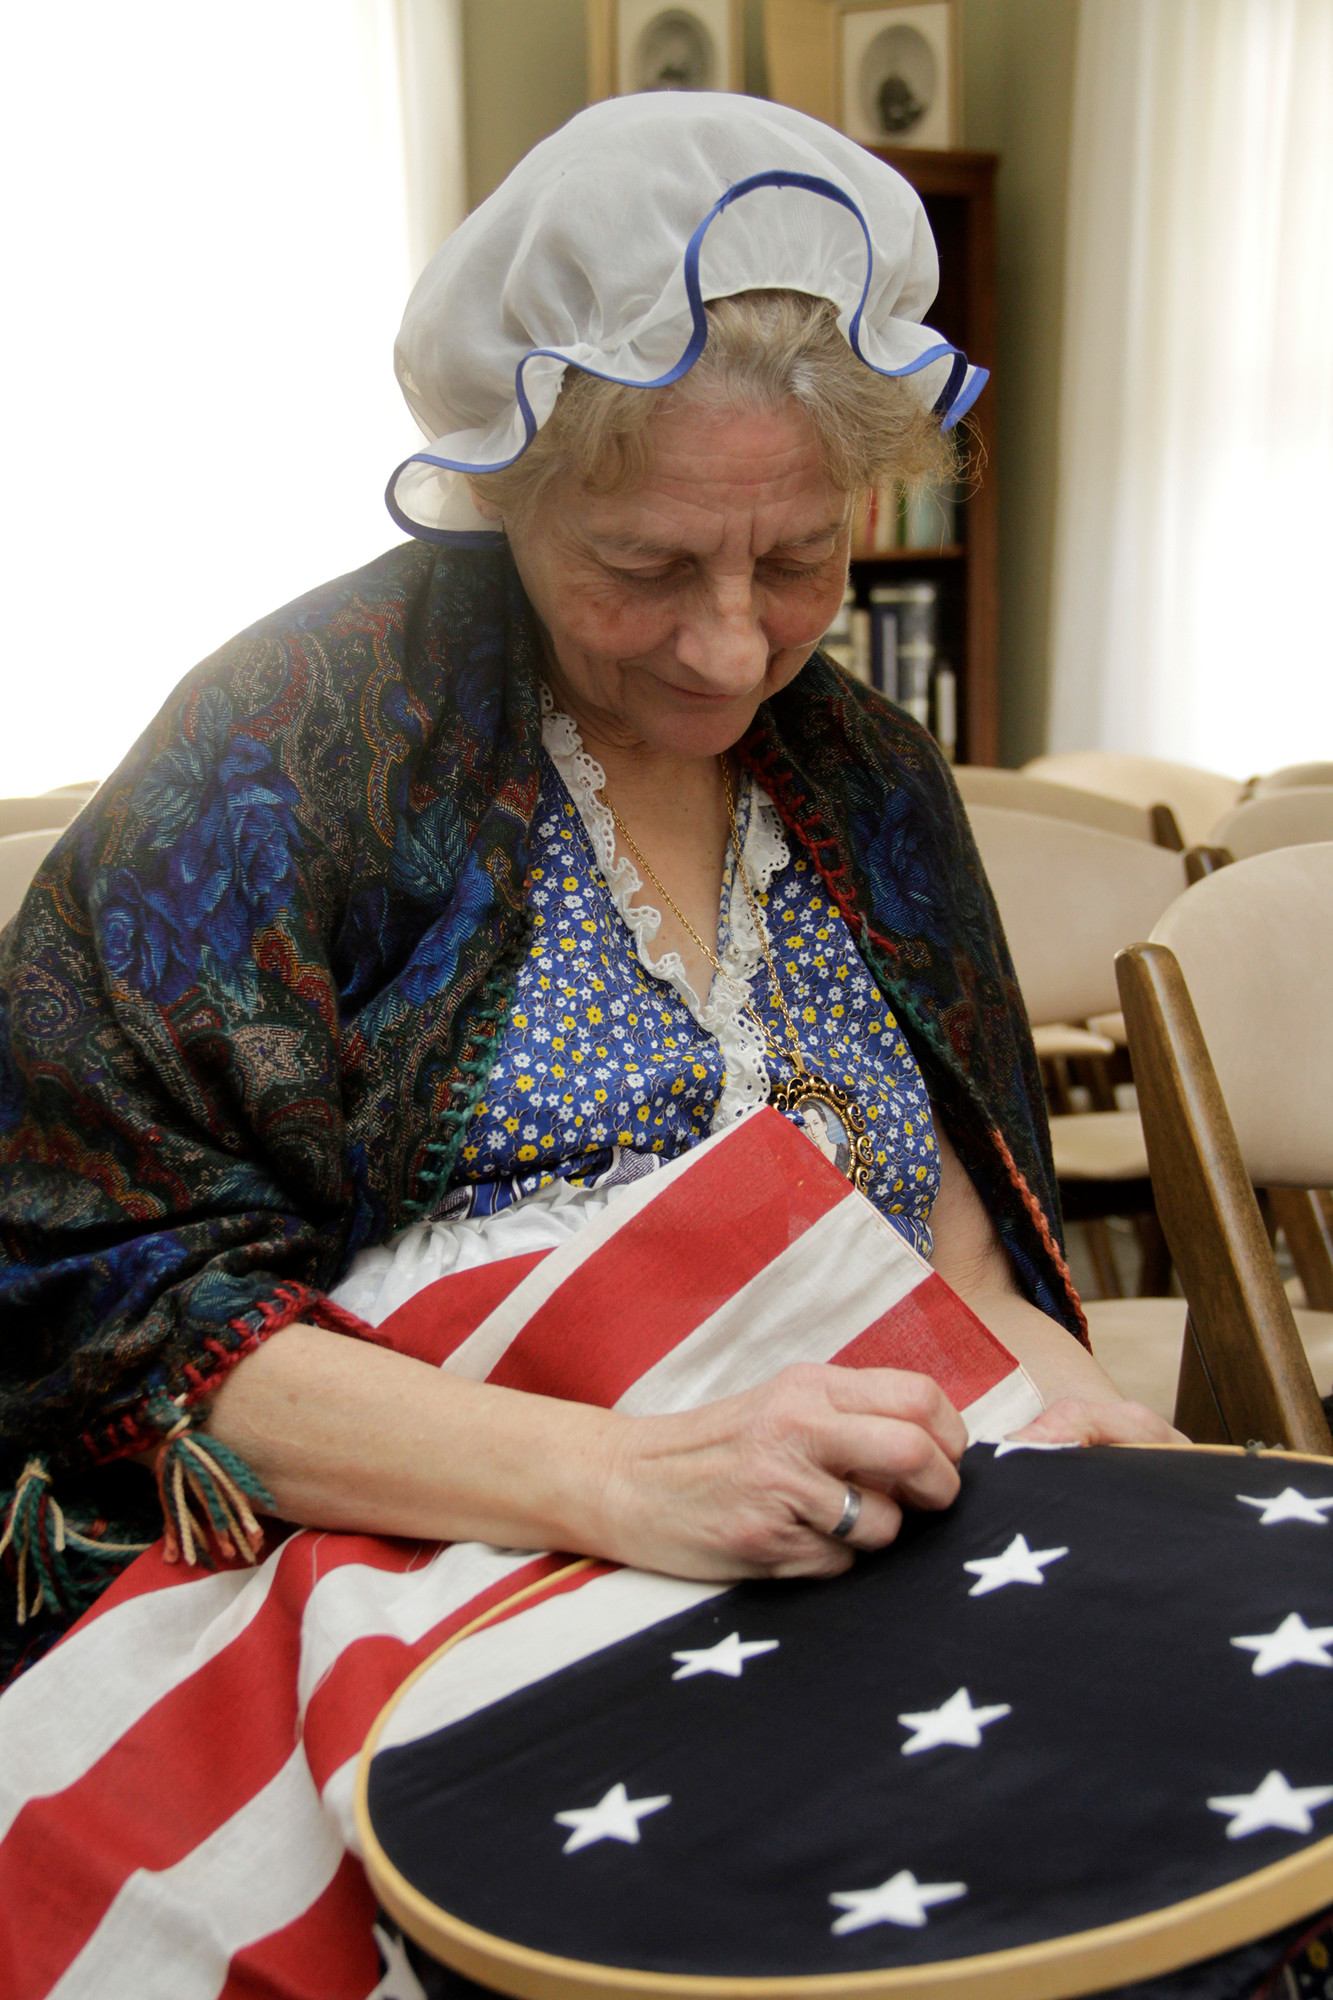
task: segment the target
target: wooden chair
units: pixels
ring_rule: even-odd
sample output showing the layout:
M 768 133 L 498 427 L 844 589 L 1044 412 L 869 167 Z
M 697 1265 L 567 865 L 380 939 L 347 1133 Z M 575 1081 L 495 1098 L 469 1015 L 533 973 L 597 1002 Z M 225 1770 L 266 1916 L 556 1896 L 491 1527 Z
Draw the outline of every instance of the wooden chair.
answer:
M 1207 835 L 1210 845 L 1227 850 L 1236 861 L 1283 847 L 1333 841 L 1333 786 L 1316 785 L 1272 790 L 1242 802 L 1221 816 Z
M 1187 844 L 1191 845 L 1207 840 L 1210 826 L 1235 802 L 1242 788 L 1240 781 L 1196 767 L 1159 759 L 1111 752 L 1085 751 L 1050 754 L 1032 760 L 1022 768 L 1027 776 L 1104 793 L 1146 807 L 1159 800 L 1170 803 Z
M 33 877 L 45 856 L 65 829 L 58 825 L 0 836 L 0 929 L 9 922 L 19 908 Z
M 1333 843 L 1274 850 L 1223 869 L 1192 887 L 1155 924 L 1149 941 L 1123 951 L 1116 964 L 1158 1211 L 1188 1303 L 1175 1421 L 1197 1442 L 1262 1442 L 1331 1454 L 1333 1443 L 1319 1394 L 1333 1374 L 1333 1314 L 1301 1314 L 1301 1330 L 1281 1281 L 1254 1188 L 1309 1190 L 1333 1186 L 1333 1011 L 1327 999 L 1333 969 Z M 1317 1386 L 1309 1357 L 1326 1377 Z
M 1100 829 L 980 804 L 969 809 L 970 820 L 998 905 L 1030 1020 L 1039 1039 L 1049 1024 L 1077 1023 L 1116 1008 L 1115 954 L 1145 933 L 1186 886 L 1182 855 Z M 1157 1292 L 1169 1281 L 1169 1266 L 1155 1229 L 1152 1189 L 1138 1113 L 1104 1097 L 1102 1110 L 1057 1112 L 1051 1118 L 1052 1145 L 1065 1220 L 1089 1225 L 1088 1240 L 1101 1290 L 1115 1295 L 1120 1288 L 1105 1226 L 1107 1216 L 1138 1217 L 1144 1261 L 1140 1285 Z
M 1068 820 L 1179 851 L 1185 844 L 1172 807 L 1162 802 L 1142 805 L 1083 788 L 1052 782 L 1020 772 L 991 767 L 960 765 L 953 774 L 965 804 L 998 807 Z

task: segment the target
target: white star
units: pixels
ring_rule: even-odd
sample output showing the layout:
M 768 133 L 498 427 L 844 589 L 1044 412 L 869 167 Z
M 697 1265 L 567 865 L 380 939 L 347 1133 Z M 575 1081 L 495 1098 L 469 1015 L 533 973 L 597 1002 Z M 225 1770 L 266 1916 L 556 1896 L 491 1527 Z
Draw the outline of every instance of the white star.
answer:
M 1230 1642 L 1233 1646 L 1253 1652 L 1256 1656 L 1252 1670 L 1255 1676 L 1264 1676 L 1294 1663 L 1333 1668 L 1333 1659 L 1326 1648 L 1333 1639 L 1333 1626 L 1322 1628 L 1308 1628 L 1300 1614 L 1292 1613 L 1270 1634 L 1233 1637 Z
M 830 1895 L 829 1902 L 847 1912 L 832 1923 L 832 1934 L 841 1935 L 886 1922 L 905 1927 L 919 1928 L 927 1923 L 927 1908 L 953 1900 L 967 1894 L 964 1883 L 921 1884 L 910 1870 L 902 1870 L 877 1887 L 861 1891 L 837 1892 Z
M 629 1800 L 624 1783 L 617 1783 L 604 1796 L 595 1807 L 560 1812 L 554 1816 L 557 1822 L 575 1829 L 561 1851 L 568 1854 L 607 1838 L 637 1845 L 640 1839 L 638 1820 L 665 1807 L 671 1803 L 670 1794 L 639 1800 Z
M 994 1445 L 994 1459 L 999 1459 L 1013 1452 L 1026 1451 L 1046 1452 L 1068 1450 L 1082 1448 L 1076 1441 L 1049 1442 L 1036 1440 L 1004 1439 Z
M 1271 1770 L 1254 1793 L 1246 1795 L 1220 1796 L 1208 1799 L 1208 1807 L 1215 1812 L 1233 1814 L 1226 1828 L 1227 1838 L 1235 1839 L 1269 1828 L 1305 1834 L 1313 1830 L 1311 1811 L 1333 1800 L 1333 1786 L 1293 1788 L 1281 1772 Z
M 373 1926 L 373 1936 L 385 1965 L 378 1984 L 368 1996 L 368 2000 L 427 2000 L 424 1990 L 414 1974 L 400 1939 L 392 1935 L 380 1924 Z
M 774 1640 L 742 1642 L 738 1632 L 733 1632 L 709 1649 L 687 1650 L 672 1653 L 672 1659 L 683 1663 L 671 1677 L 674 1682 L 705 1673 L 715 1673 L 734 1678 L 740 1678 L 746 1660 L 778 1648 L 779 1642 Z
M 897 1717 L 899 1723 L 915 1732 L 901 1747 L 903 1755 L 909 1755 L 945 1744 L 972 1748 L 981 1747 L 982 1730 L 986 1725 L 1011 1713 L 1011 1705 L 1002 1704 L 978 1708 L 973 1706 L 967 1688 L 960 1688 L 940 1707 L 933 1711 L 904 1713 Z
M 1241 1503 L 1261 1509 L 1260 1526 L 1290 1521 L 1302 1521 L 1322 1525 L 1327 1525 L 1327 1516 L 1319 1510 L 1333 1508 L 1333 1497 L 1309 1498 L 1293 1488 L 1287 1486 L 1279 1495 L 1266 1497 L 1236 1496 Z
M 1030 1549 L 1023 1534 L 1018 1534 L 1000 1556 L 966 1561 L 963 1566 L 968 1571 L 976 1574 L 979 1580 L 968 1592 L 971 1597 L 989 1593 L 1012 1583 L 1038 1585 L 1044 1582 L 1042 1566 L 1069 1554 L 1067 1547 L 1035 1551 Z

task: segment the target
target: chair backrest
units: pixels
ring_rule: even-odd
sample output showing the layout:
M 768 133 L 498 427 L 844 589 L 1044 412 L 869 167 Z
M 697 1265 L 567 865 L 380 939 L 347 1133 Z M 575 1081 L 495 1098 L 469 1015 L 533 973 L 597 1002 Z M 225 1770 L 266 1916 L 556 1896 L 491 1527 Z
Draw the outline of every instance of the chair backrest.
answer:
M 1151 931 L 1151 940 L 1169 947 L 1181 967 L 1251 1183 L 1258 1186 L 1333 1187 L 1333 843 L 1281 849 L 1238 862 L 1207 877 L 1167 910 Z
M 1333 841 L 1333 787 L 1312 786 L 1289 789 L 1281 789 L 1255 796 L 1226 812 L 1216 823 L 1209 835 L 1210 843 L 1228 850 L 1237 861 L 1284 847 Z
M 1221 774 L 1167 760 L 1111 752 L 1083 751 L 1051 754 L 1034 759 L 1022 768 L 1028 776 L 1096 791 L 1148 807 L 1159 800 L 1171 805 L 1188 846 L 1205 841 L 1214 822 L 1235 802 L 1242 789 L 1241 782 Z
M 72 793 L 0 797 L 0 837 L 68 824 L 80 811 L 90 795 L 81 792 L 76 795 Z
M 1292 765 L 1254 778 L 1246 788 L 1246 797 L 1259 797 L 1275 791 L 1318 786 L 1333 786 L 1333 762 L 1317 761 Z
M 48 826 L 0 836 L 0 928 L 7 924 L 17 911 L 40 864 L 64 831 L 63 826 Z
M 1328 1453 L 1333 1444 L 1252 1189 L 1258 1185 L 1327 1186 L 1333 1179 L 1333 1021 L 1326 997 L 1333 968 L 1333 844 L 1279 850 L 1227 867 L 1199 882 L 1165 912 L 1147 942 L 1122 952 L 1117 968 L 1157 1209 L 1190 1308 L 1176 1419 L 1198 1441 L 1259 1439 Z
M 1078 1022 L 1096 1014 L 1116 1012 L 1119 1005 L 1114 963 L 1117 950 L 1145 935 L 1186 884 L 1182 855 L 1096 828 L 1035 814 L 979 805 L 969 808 L 969 817 L 1001 916 L 1032 1025 L 1061 1021 Z
M 953 775 L 965 804 L 1023 811 L 1102 828 L 1126 838 L 1154 842 L 1154 831 L 1150 809 L 1099 793 L 1034 778 L 1025 773 L 992 767 L 963 765 L 955 767 Z

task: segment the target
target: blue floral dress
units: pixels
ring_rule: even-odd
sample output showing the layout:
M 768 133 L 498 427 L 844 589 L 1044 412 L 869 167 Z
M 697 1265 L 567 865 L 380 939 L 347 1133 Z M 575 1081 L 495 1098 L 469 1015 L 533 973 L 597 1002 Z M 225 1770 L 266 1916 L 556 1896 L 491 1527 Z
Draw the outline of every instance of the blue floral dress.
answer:
M 730 845 L 726 861 L 716 949 L 723 968 L 702 1000 L 694 993 L 678 954 L 652 955 L 659 913 L 632 900 L 643 886 L 627 856 L 616 854 L 613 822 L 600 797 L 605 775 L 583 749 L 572 720 L 556 711 L 547 698 L 544 726 L 545 771 L 534 831 L 530 897 L 535 926 L 499 1055 L 467 1131 L 441 1218 L 491 1214 L 560 1178 L 585 1188 L 633 1178 L 676 1156 L 770 1098 L 769 1055 L 746 1007 L 750 1000 L 781 1042 L 783 1020 Z M 939 1164 L 928 1097 L 918 1066 L 817 873 L 805 857 L 792 858 L 775 810 L 763 790 L 747 780 L 737 811 L 742 851 L 809 1068 L 846 1088 L 864 1112 L 873 1145 L 872 1200 L 922 1254 L 931 1253 L 930 1213 L 939 1185 Z

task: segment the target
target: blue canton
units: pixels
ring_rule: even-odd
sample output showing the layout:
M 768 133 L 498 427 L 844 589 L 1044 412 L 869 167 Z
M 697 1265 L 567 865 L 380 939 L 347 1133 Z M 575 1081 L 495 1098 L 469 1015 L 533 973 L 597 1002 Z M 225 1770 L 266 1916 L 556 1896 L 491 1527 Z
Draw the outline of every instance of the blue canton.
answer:
M 627 1179 L 681 1154 L 709 1134 L 725 1078 L 723 1051 L 670 983 L 647 972 L 607 887 L 581 815 L 551 759 L 542 752 L 543 783 L 535 819 L 529 898 L 535 925 L 498 1055 L 461 1147 L 445 1212 L 491 1213 L 561 1177 L 576 1185 Z M 808 1066 L 847 1090 L 864 1112 L 875 1149 L 869 1198 L 924 1256 L 932 1250 L 929 1216 L 939 1185 L 939 1164 L 928 1097 L 919 1067 L 811 862 L 791 857 L 758 900 Z M 754 1004 L 779 1043 L 786 1038 L 766 964 L 749 982 Z M 728 911 L 735 855 L 729 851 L 720 910 Z M 725 913 L 719 925 L 718 954 L 723 957 L 731 940 Z

